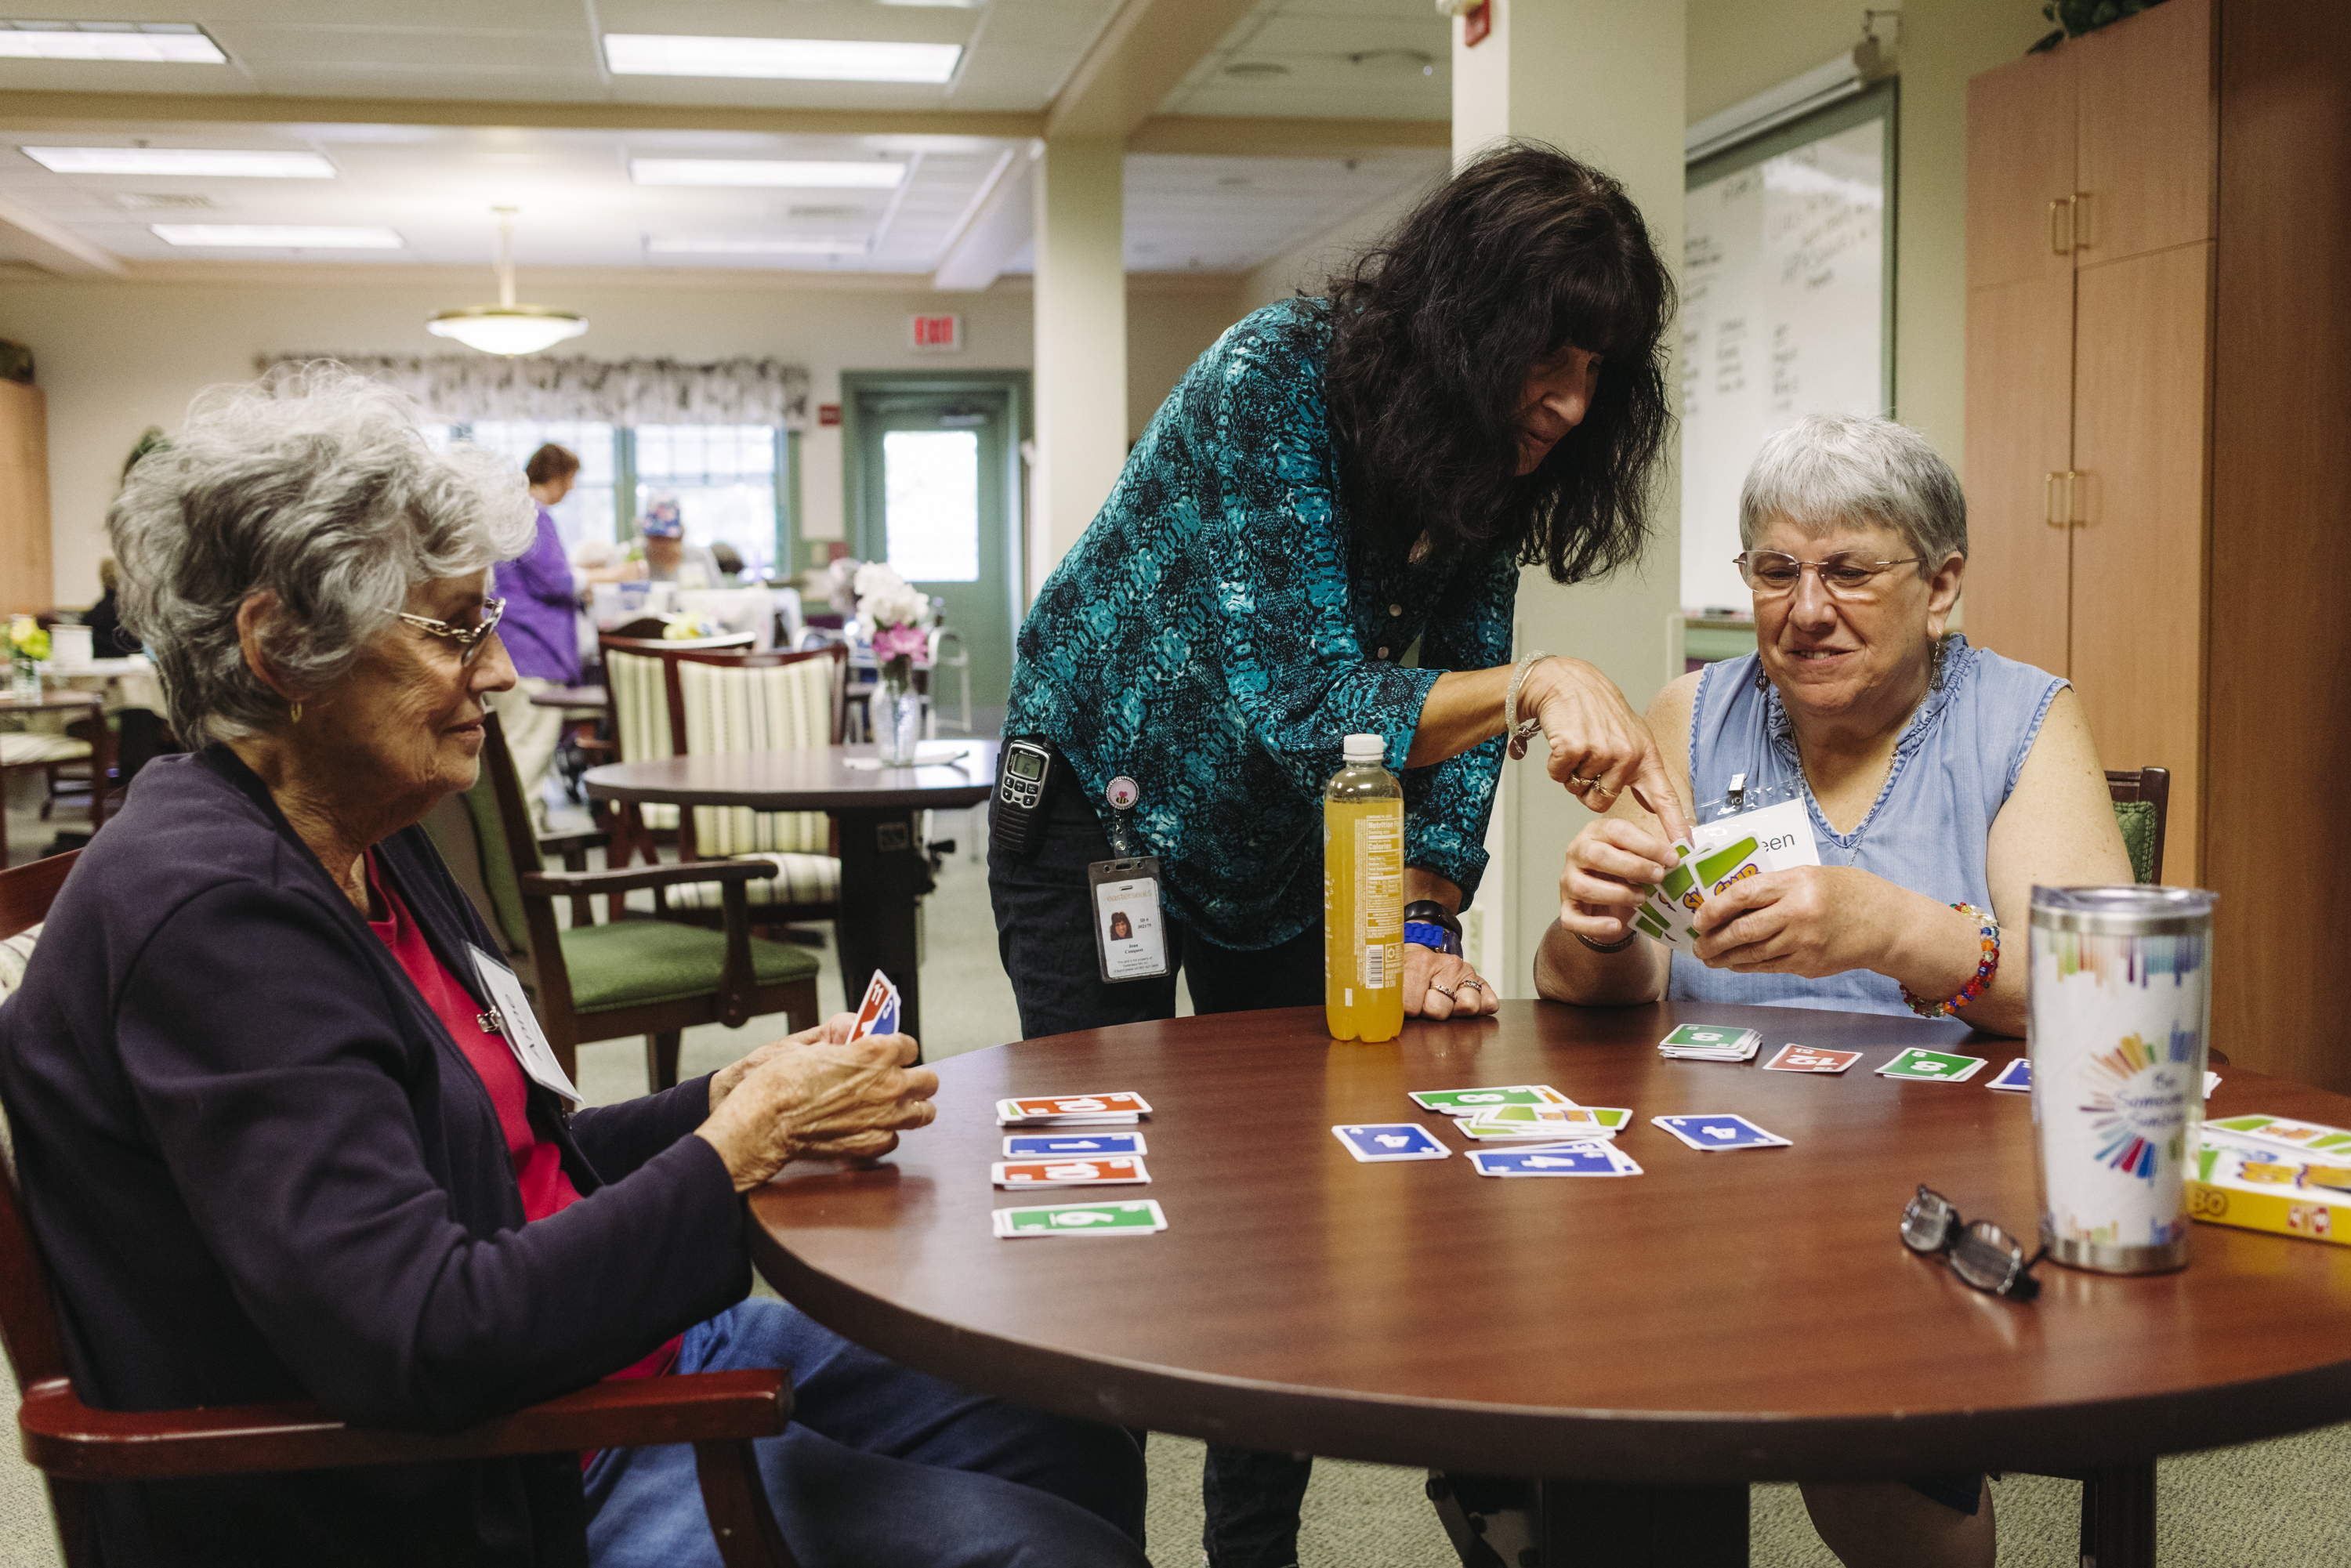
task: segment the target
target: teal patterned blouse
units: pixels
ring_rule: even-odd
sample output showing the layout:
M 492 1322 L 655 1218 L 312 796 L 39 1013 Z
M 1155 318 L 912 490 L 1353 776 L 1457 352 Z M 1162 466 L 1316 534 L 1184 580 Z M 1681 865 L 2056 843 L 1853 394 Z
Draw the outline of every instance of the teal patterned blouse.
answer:
M 1407 860 L 1474 893 L 1487 859 L 1482 841 L 1504 747 L 1499 738 L 1432 767 L 1401 769 L 1428 691 L 1442 672 L 1508 664 L 1518 570 L 1511 559 L 1434 558 L 1356 570 L 1322 387 L 1331 332 L 1322 301 L 1293 298 L 1259 310 L 1229 329 L 1186 374 L 1146 429 L 1101 512 L 1047 580 L 1021 629 L 1005 734 L 1050 736 L 1066 756 L 1106 823 L 1102 790 L 1120 773 L 1137 780 L 1136 834 L 1160 860 L 1167 904 L 1185 925 L 1218 945 L 1246 950 L 1272 946 L 1302 932 L 1322 915 L 1322 789 L 1341 766 L 1345 734 L 1380 733 L 1406 793 Z M 1419 668 L 1397 663 L 1418 639 Z

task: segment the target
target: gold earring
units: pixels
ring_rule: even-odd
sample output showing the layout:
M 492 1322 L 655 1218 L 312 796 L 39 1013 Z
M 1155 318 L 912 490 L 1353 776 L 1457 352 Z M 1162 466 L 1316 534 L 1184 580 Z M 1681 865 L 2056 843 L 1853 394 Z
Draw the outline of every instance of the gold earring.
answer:
M 290 711 L 290 722 L 298 726 L 302 716 L 302 703 L 298 700 L 291 705 Z

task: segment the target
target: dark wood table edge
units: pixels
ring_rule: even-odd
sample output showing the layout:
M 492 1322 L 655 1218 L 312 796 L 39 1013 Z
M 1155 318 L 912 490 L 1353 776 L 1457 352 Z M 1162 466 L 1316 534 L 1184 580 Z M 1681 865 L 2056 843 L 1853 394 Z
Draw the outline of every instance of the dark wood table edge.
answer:
M 1245 1447 L 1428 1469 L 1665 1485 L 1768 1481 L 1899 1479 L 1924 1474 L 1987 1470 L 2071 1476 L 2286 1436 L 2351 1419 L 2351 1358 L 2310 1371 L 2172 1394 L 1997 1410 L 1794 1418 L 1749 1413 L 1568 1410 L 1352 1395 L 1180 1371 L 1111 1357 L 1087 1356 L 942 1322 L 857 1290 L 809 1268 L 774 1241 L 754 1215 L 746 1231 L 755 1267 L 786 1300 L 821 1324 L 883 1355 L 979 1392 L 1071 1416 Z M 1409 1440 L 1381 1435 L 1399 1408 L 1415 1415 Z M 788 1186 L 752 1195 L 751 1207 L 787 1200 Z M 1206 1412 L 1197 1395 L 1211 1388 L 1221 1413 Z M 1026 1245 L 1089 1245 L 1040 1239 Z

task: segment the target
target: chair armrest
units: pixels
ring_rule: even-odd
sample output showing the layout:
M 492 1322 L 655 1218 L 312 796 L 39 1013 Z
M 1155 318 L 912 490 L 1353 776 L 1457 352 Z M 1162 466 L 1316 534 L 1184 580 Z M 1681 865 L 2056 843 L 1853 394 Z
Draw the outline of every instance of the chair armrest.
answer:
M 294 1403 L 138 1412 L 99 1411 L 84 1405 L 63 1378 L 45 1382 L 26 1392 L 18 1417 L 22 1452 L 30 1462 L 56 1478 L 85 1481 L 169 1478 L 385 1464 L 430 1463 L 607 1448 L 751 1438 L 781 1433 L 793 1408 L 788 1373 L 768 1369 L 606 1381 L 456 1433 L 436 1434 L 350 1426 L 312 1404 Z
M 536 840 L 541 853 L 566 856 L 590 848 L 609 846 L 610 834 L 601 830 L 590 830 L 542 836 Z
M 519 881 L 525 894 L 566 895 L 580 894 L 619 893 L 700 882 L 740 883 L 773 878 L 779 870 L 773 862 L 726 860 L 689 862 L 597 872 L 526 873 Z

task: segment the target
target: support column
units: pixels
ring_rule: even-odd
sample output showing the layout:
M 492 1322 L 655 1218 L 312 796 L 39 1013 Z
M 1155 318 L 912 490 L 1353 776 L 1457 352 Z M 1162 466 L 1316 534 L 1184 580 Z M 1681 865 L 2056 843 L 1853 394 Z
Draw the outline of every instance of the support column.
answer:
M 1465 47 L 1456 22 L 1453 57 L 1453 148 L 1457 162 L 1502 136 L 1545 141 L 1620 179 L 1646 219 L 1659 253 L 1678 278 L 1682 257 L 1686 69 L 1685 6 L 1653 0 L 1491 0 L 1491 33 L 1475 47 Z M 1539 567 L 1524 571 L 1517 603 L 1517 645 L 1590 660 L 1616 681 L 1637 711 L 1678 673 L 1675 621 L 1679 612 L 1679 488 L 1677 452 L 1668 451 L 1652 501 L 1653 541 L 1640 563 L 1602 581 L 1562 589 Z M 1509 996 L 1531 997 L 1534 947 L 1558 910 L 1557 884 L 1565 847 L 1591 815 L 1549 779 L 1532 758 L 1506 767 L 1489 844 L 1496 852 L 1477 904 L 1484 910 L 1486 971 Z M 1677 353 L 1667 384 L 1678 387 Z M 1678 332 L 1669 325 L 1667 342 L 1677 347 Z
M 1046 577 L 1090 523 L 1117 480 L 1126 452 L 1126 361 L 1125 280 L 1123 255 L 1123 141 L 1109 139 L 1049 138 L 1037 166 L 1033 329 L 1038 459 L 1034 468 L 1027 596 L 1031 600 Z

